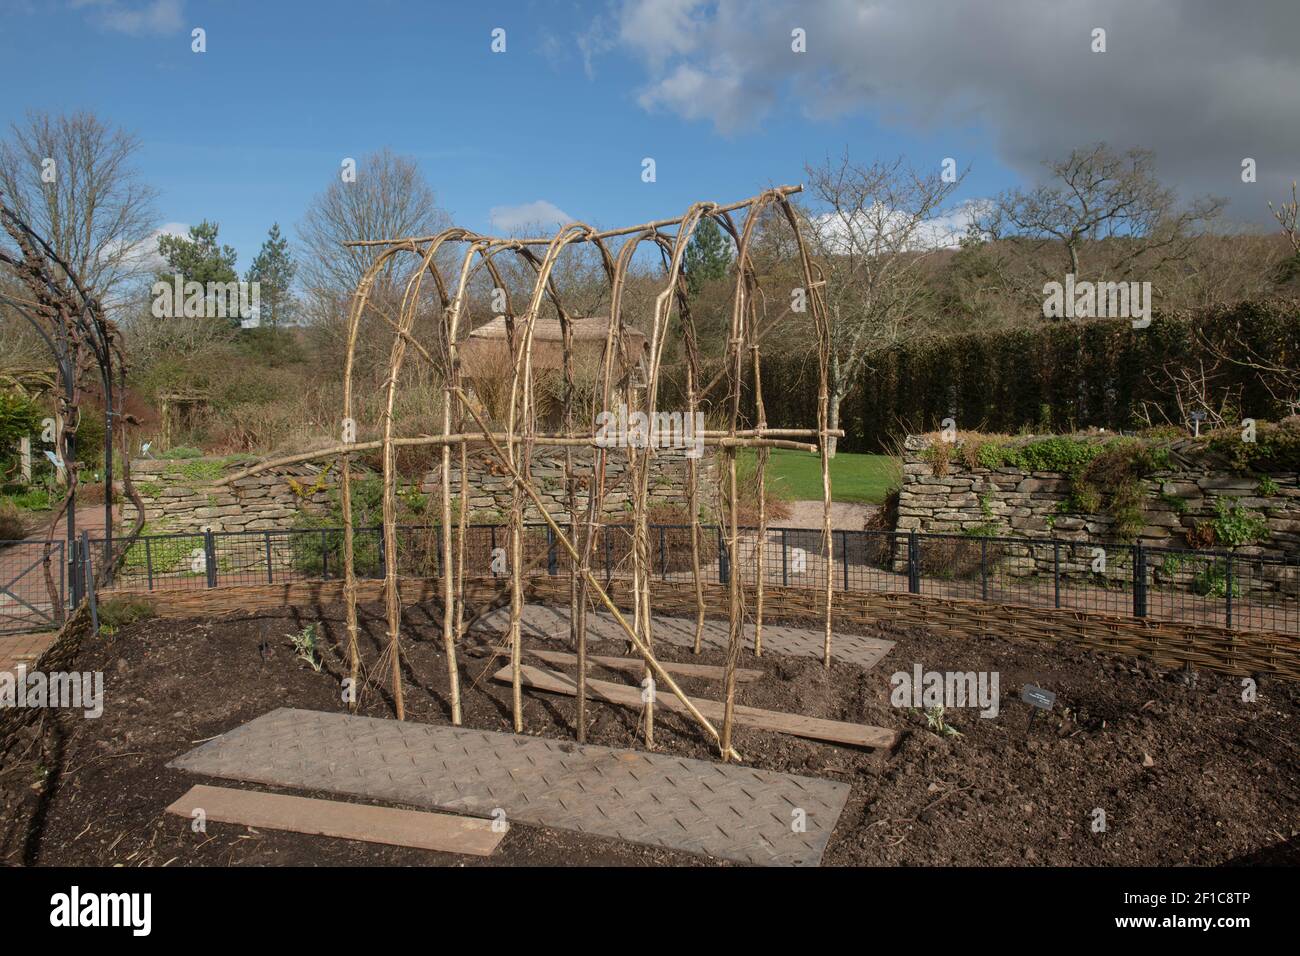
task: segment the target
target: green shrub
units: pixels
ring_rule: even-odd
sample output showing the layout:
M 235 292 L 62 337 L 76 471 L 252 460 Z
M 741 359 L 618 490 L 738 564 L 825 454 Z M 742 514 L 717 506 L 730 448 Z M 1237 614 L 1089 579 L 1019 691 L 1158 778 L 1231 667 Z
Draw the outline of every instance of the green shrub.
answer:
M 0 501 L 0 541 L 15 541 L 22 540 L 26 535 L 25 524 L 20 511 L 11 501 Z
M 16 490 L 5 494 L 0 499 L 13 505 L 20 510 L 33 511 L 43 511 L 50 510 L 52 503 L 50 491 L 43 487 L 30 487 Z
M 201 449 L 189 446 L 179 446 L 160 453 L 157 457 L 163 460 L 180 460 L 202 458 L 204 454 Z

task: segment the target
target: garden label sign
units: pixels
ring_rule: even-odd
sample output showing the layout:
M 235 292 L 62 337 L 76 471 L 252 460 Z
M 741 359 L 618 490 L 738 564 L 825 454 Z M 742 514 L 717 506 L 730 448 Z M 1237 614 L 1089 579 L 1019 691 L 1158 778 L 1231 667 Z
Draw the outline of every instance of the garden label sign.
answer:
M 1055 693 L 1030 684 L 1023 686 L 1021 697 L 1024 702 L 1030 704 L 1031 708 L 1029 719 L 1026 730 L 1027 735 L 1035 717 L 1039 710 L 1050 710 L 1056 698 Z

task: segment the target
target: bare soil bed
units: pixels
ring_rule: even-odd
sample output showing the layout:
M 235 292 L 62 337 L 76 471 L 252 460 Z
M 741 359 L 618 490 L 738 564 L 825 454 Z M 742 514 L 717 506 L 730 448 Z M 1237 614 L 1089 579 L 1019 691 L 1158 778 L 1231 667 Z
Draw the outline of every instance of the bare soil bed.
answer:
M 826 865 L 1150 865 L 1300 862 L 1299 686 L 1263 679 L 1255 703 L 1243 702 L 1240 678 L 1163 672 L 1144 663 L 1061 645 L 1052 648 L 995 636 L 973 641 L 933 631 L 880 627 L 868 632 L 898 644 L 873 671 L 838 662 L 827 673 L 816 660 L 743 654 L 742 666 L 764 670 L 763 679 L 737 687 L 742 704 L 902 729 L 902 740 L 891 753 L 863 751 L 740 727 L 735 742 L 746 762 L 758 767 L 845 781 L 853 791 L 824 858 Z M 145 621 L 86 643 L 75 667 L 104 672 L 106 705 L 101 719 L 50 711 L 0 747 L 0 860 L 9 864 L 80 865 L 519 865 L 708 865 L 709 859 L 526 825 L 515 825 L 492 858 L 479 859 L 213 823 L 201 834 L 163 809 L 201 779 L 164 765 L 201 742 L 281 706 L 340 712 L 345 633 L 340 610 L 324 614 L 292 610 L 210 619 Z M 973 709 L 947 711 L 960 736 L 941 736 L 929 730 L 923 714 L 890 704 L 890 675 L 914 666 L 941 671 L 998 671 L 1001 715 L 985 720 Z M 437 723 L 448 722 L 439 622 L 424 608 L 406 612 L 407 719 Z M 510 732 L 509 687 L 490 680 L 503 661 L 486 656 L 489 639 L 475 638 L 465 650 L 462 669 L 466 726 Z M 526 732 L 571 741 L 574 700 L 525 690 Z M 589 742 L 621 747 L 640 746 L 638 714 L 593 701 Z M 657 749 L 714 760 L 717 755 L 685 715 L 658 713 Z M 314 621 L 321 622 L 322 673 L 297 659 L 286 635 Z M 1019 690 L 1029 682 L 1054 691 L 1058 700 L 1029 727 Z M 378 607 L 364 620 L 363 653 L 373 666 L 385 639 Z M 373 717 L 393 715 L 386 691 L 370 689 L 360 711 Z M 663 659 L 722 664 L 721 653 L 700 654 L 661 645 Z M 720 700 L 720 682 L 683 680 L 688 693 Z M 591 653 L 623 654 L 622 643 L 593 644 Z M 1094 832 L 1095 808 L 1105 810 L 1106 831 Z M 626 682 L 629 676 L 597 669 L 596 678 Z M 567 649 L 562 642 L 534 642 L 529 646 Z

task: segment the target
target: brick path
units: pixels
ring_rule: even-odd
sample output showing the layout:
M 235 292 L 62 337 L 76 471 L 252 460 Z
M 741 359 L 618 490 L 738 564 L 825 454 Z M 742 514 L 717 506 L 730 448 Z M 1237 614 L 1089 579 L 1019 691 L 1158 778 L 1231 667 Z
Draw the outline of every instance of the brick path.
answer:
M 13 673 L 16 666 L 21 663 L 31 666 L 44 650 L 50 646 L 56 636 L 54 632 L 0 636 L 0 672 Z
M 306 790 L 317 790 L 488 817 L 503 809 L 508 821 L 547 826 L 758 865 L 818 865 L 851 789 L 847 784 L 738 766 L 535 737 L 284 708 L 271 712 L 175 759 L 168 766 L 206 775 Z

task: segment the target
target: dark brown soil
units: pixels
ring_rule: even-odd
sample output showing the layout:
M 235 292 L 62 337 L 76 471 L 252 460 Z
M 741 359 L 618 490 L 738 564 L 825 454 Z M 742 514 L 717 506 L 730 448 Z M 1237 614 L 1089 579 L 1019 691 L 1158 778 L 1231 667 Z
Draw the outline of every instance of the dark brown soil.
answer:
M 768 769 L 832 778 L 852 784 L 852 794 L 825 857 L 827 865 L 1149 865 L 1296 862 L 1300 818 L 1300 687 L 1263 678 L 1255 703 L 1243 702 L 1241 679 L 1165 672 L 1129 659 L 992 637 L 974 641 L 933 632 L 883 628 L 873 632 L 898 644 L 873 671 L 837 662 L 827 673 L 816 660 L 744 655 L 743 666 L 764 669 L 763 680 L 738 686 L 741 704 L 904 729 L 900 745 L 891 753 L 863 751 L 740 728 L 734 741 L 747 763 Z M 0 767 L 0 861 L 57 865 L 477 864 L 702 865 L 702 858 L 525 825 L 514 826 L 494 856 L 484 860 L 212 823 L 202 835 L 162 809 L 201 779 L 163 766 L 198 743 L 282 706 L 339 711 L 344 631 L 340 615 L 288 611 L 222 619 L 145 621 L 83 647 L 76 668 L 105 672 L 106 712 L 96 721 L 66 712 L 48 712 L 11 743 Z M 890 704 L 890 675 L 920 662 L 925 670 L 999 672 L 1001 715 L 983 720 L 974 709 L 948 710 L 946 717 L 962 735 L 942 737 L 929 730 L 922 714 Z M 439 624 L 418 607 L 406 614 L 407 719 L 438 723 L 448 721 Z M 462 669 L 466 725 L 509 732 L 509 689 L 489 677 L 502 663 L 467 651 Z M 524 691 L 527 733 L 571 740 L 574 700 Z M 636 713 L 593 703 L 589 741 L 614 746 L 640 746 Z M 684 716 L 661 712 L 655 730 L 659 750 L 713 760 L 705 739 Z M 321 620 L 324 672 L 317 674 L 295 656 L 286 635 Z M 1028 707 L 1018 698 L 1026 682 L 1056 691 L 1056 705 L 1027 728 Z M 365 620 L 364 655 L 373 663 L 383 642 L 383 624 L 373 610 Z M 387 693 L 371 689 L 361 701 L 363 714 L 392 716 Z M 721 663 L 721 654 L 692 655 L 663 645 L 662 658 Z M 684 681 L 687 692 L 717 699 L 718 682 Z M 1092 832 L 1094 808 L 1106 811 L 1106 832 Z M 591 652 L 621 654 L 623 646 L 604 643 Z M 612 672 L 594 672 L 602 680 L 628 680 Z

